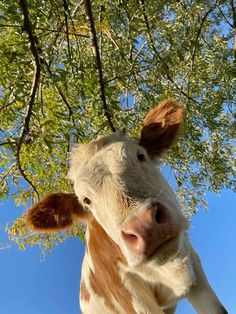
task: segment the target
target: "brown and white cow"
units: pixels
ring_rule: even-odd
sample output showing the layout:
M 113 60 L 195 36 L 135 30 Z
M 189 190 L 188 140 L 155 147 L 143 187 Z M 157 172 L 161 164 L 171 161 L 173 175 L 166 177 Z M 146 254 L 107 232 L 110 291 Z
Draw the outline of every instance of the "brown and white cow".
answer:
M 181 212 L 173 191 L 161 174 L 156 165 L 159 156 L 171 145 L 177 134 L 182 120 L 183 110 L 180 105 L 172 101 L 164 101 L 148 113 L 144 121 L 139 144 L 128 138 L 121 132 L 106 136 L 86 144 L 78 145 L 71 154 L 71 165 L 68 177 L 73 181 L 75 194 L 63 193 L 56 193 L 48 195 L 38 203 L 30 208 L 26 214 L 26 222 L 30 229 L 46 232 L 59 231 L 81 222 L 87 225 L 85 238 L 86 248 L 82 268 L 82 274 L 80 286 L 80 303 L 83 314 L 149 314 L 174 313 L 177 301 L 185 296 L 199 314 L 220 314 L 227 313 L 210 286 L 202 269 L 199 259 L 188 240 L 187 234 L 188 222 Z

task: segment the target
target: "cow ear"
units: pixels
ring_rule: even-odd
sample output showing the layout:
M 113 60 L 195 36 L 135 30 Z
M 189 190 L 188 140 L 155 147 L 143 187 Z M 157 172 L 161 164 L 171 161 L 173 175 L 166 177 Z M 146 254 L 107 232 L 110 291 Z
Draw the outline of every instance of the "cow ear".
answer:
M 65 193 L 52 193 L 43 198 L 43 199 L 28 209 L 25 215 L 26 224 L 30 230 L 34 230 L 44 232 L 52 231 L 53 232 L 60 231 L 71 226 L 79 220 L 86 223 L 89 213 L 85 212 L 83 208 L 79 202 L 75 194 Z
M 183 117 L 183 107 L 175 101 L 167 100 L 160 103 L 146 115 L 141 133 L 140 145 L 143 146 L 152 157 L 156 157 L 160 156 L 163 151 L 169 148 L 175 139 L 178 133 Z

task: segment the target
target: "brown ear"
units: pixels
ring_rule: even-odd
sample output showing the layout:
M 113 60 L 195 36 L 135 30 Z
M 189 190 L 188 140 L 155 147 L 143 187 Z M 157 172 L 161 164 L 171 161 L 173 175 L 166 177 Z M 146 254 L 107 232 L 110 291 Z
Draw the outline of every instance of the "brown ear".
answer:
M 183 107 L 175 101 L 167 100 L 160 103 L 146 115 L 141 133 L 140 145 L 146 148 L 146 149 L 151 156 L 159 156 L 165 150 L 169 148 L 175 139 L 182 121 L 183 117 Z
M 52 231 L 59 231 L 71 226 L 77 221 L 80 220 L 85 223 L 88 213 L 84 211 L 75 194 L 63 193 L 53 193 L 48 195 L 36 204 L 31 207 L 25 214 L 26 224 L 29 229 L 43 232 Z

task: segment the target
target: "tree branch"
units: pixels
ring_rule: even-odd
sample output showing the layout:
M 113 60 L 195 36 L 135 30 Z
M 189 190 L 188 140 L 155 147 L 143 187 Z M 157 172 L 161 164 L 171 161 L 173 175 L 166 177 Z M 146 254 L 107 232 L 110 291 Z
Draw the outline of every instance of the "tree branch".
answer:
M 116 129 L 113 124 L 109 110 L 106 100 L 105 90 L 103 78 L 102 65 L 99 50 L 95 26 L 92 11 L 91 4 L 90 0 L 84 0 L 84 3 L 86 18 L 88 22 L 89 26 L 90 37 L 92 44 L 93 52 L 95 60 L 95 65 L 97 76 L 98 86 L 99 90 L 99 94 L 103 107 L 104 113 L 107 119 L 109 125 L 112 131 L 115 133 Z
M 66 31 L 61 30 L 61 29 L 64 25 L 64 20 L 63 23 L 61 27 L 59 27 L 59 30 L 52 29 L 48 28 L 50 29 L 39 27 L 35 27 L 35 30 L 38 30 L 53 33 L 62 33 L 66 34 Z M 89 36 L 84 34 L 79 33 L 75 31 L 73 32 L 68 32 L 69 35 L 72 35 L 76 37 L 89 38 Z M 1 27 L 20 28 L 21 30 L 22 26 L 21 25 L 11 24 L 0 24 L 0 29 Z
M 31 22 L 29 18 L 29 13 L 26 0 L 20 0 L 19 3 L 23 16 L 23 29 L 26 31 L 30 45 L 30 50 L 32 54 L 34 63 L 34 75 L 31 88 L 29 99 L 27 105 L 27 111 L 25 116 L 24 123 L 19 139 L 17 147 L 16 156 L 17 164 L 20 172 L 22 176 L 29 184 L 35 192 L 39 199 L 39 195 L 37 190 L 33 183 L 29 180 L 21 164 L 20 155 L 21 148 L 24 141 L 25 137 L 29 132 L 29 126 L 31 117 L 36 94 L 39 85 L 41 68 L 40 67 L 40 59 L 38 55 L 37 44 L 37 39 L 34 35 Z
M 66 31 L 67 47 L 69 59 L 71 62 L 71 50 L 70 46 L 69 33 L 68 22 L 67 13 L 68 9 L 68 5 L 66 1 L 67 0 L 62 0 L 63 4 L 64 11 L 65 27 Z
M 170 74 L 169 69 L 169 67 L 163 59 L 161 55 L 159 53 L 156 47 L 151 33 L 151 29 L 149 24 L 146 12 L 145 4 L 145 0 L 139 0 L 142 10 L 144 21 L 147 31 L 147 35 L 149 43 L 150 43 L 155 55 L 159 60 L 161 62 L 165 69 L 165 75 L 168 80 L 174 85 L 177 90 L 189 100 L 197 104 L 199 104 L 196 100 L 182 90 L 173 79 Z
M 227 23 L 232 29 L 233 26 L 231 22 L 230 24 L 230 22 L 223 11 L 219 6 L 218 9 L 220 13 L 220 14 L 223 18 L 226 24 Z
M 219 1 L 217 1 L 206 11 L 201 20 L 201 22 L 196 35 L 195 42 L 197 43 L 201 34 L 202 29 L 205 22 L 210 13 L 214 10 L 219 3 Z M 196 46 L 195 44 L 194 49 L 192 56 L 192 59 L 191 70 L 193 70 L 196 54 L 197 48 L 197 44 Z
M 0 186 L 2 186 L 3 183 L 6 178 L 9 174 L 11 172 L 12 168 L 14 168 L 16 164 L 14 162 L 10 167 L 1 173 L 1 177 L 2 177 L 0 182 Z
M 6 141 L 4 142 L 0 142 L 0 146 L 5 146 L 15 144 L 15 143 L 10 141 Z
M 21 136 L 22 137 L 26 136 L 24 135 L 29 132 L 29 124 L 31 116 L 36 93 L 39 84 L 40 76 L 40 60 L 38 55 L 37 44 L 37 39 L 33 33 L 32 27 L 31 23 L 29 19 L 29 14 L 26 2 L 25 0 L 20 0 L 19 3 L 20 6 L 23 14 L 24 22 L 23 29 L 27 32 L 30 45 L 30 49 L 33 57 L 35 70 L 29 99 L 27 106 L 27 114 L 26 112 L 24 127 Z
M 57 31 L 54 31 L 57 33 L 53 41 L 52 42 L 51 47 L 57 46 L 56 45 L 56 44 L 60 34 L 61 33 L 64 26 L 64 21 L 65 23 L 64 18 L 62 22 L 59 26 Z M 81 0 L 76 7 L 72 13 L 72 17 L 71 18 L 75 17 L 78 11 L 83 3 L 83 0 Z M 82 35 L 83 36 L 81 37 L 88 38 L 90 37 L 86 35 Z M 52 56 L 54 51 L 53 49 L 50 53 L 50 56 Z M 74 30 L 75 32 L 75 27 Z M 63 32 L 65 33 L 64 30 Z M 71 32 L 70 34 L 72 34 Z
M 61 98 L 66 107 L 67 107 L 68 111 L 68 121 L 72 121 L 76 131 L 77 131 L 78 137 L 82 137 L 83 135 L 78 129 L 76 125 L 76 122 L 73 116 L 74 114 L 74 113 L 71 106 L 63 92 L 59 86 L 54 82 L 53 81 L 53 85 L 57 92 Z M 53 74 L 51 70 L 50 66 L 44 58 L 42 58 L 42 62 L 45 66 L 48 73 L 52 80 Z

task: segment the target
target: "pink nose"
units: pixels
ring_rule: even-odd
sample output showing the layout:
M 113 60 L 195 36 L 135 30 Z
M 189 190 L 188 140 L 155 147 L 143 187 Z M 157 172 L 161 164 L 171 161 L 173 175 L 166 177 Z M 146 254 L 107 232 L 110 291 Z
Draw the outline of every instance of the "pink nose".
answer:
M 171 227 L 170 218 L 169 214 L 162 204 L 154 203 L 149 207 L 144 209 L 136 216 L 130 218 L 122 225 L 121 230 L 122 237 L 127 247 L 133 252 L 138 255 L 143 255 L 148 256 L 152 254 L 159 246 L 171 238 Z

